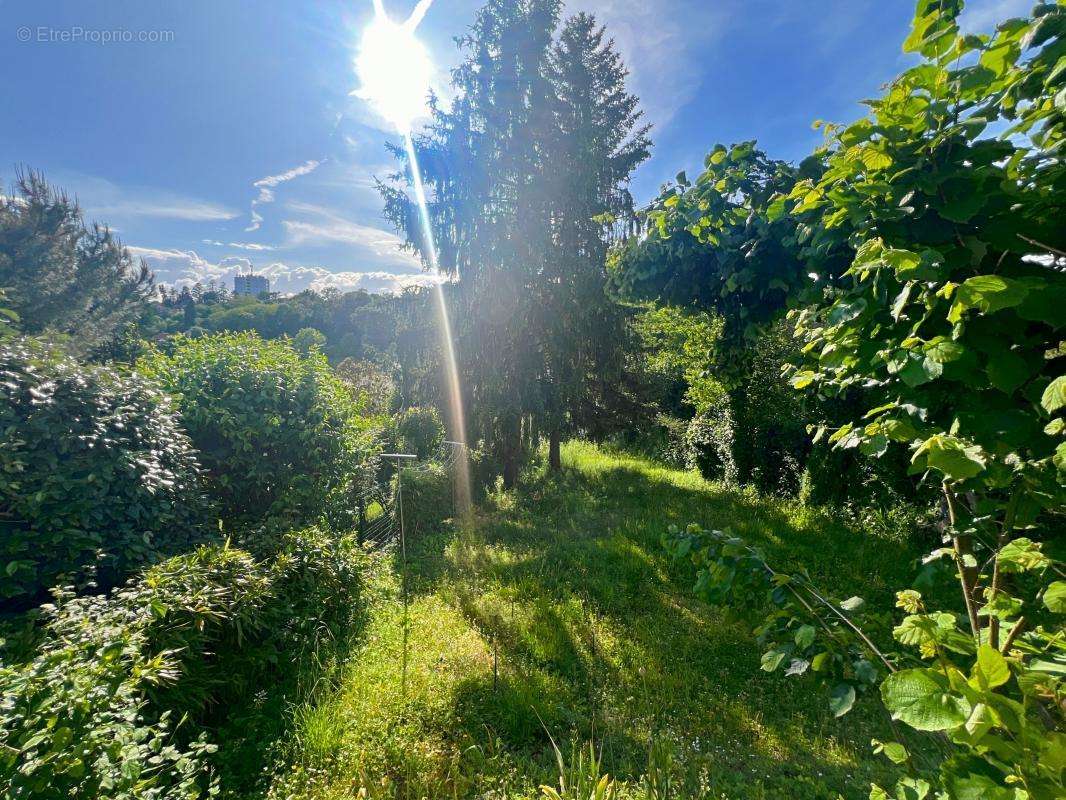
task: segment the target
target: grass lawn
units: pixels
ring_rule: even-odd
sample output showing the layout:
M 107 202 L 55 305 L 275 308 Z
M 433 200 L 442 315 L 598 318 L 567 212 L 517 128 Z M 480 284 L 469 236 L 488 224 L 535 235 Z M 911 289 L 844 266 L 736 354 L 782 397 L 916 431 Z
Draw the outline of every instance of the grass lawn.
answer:
M 669 523 L 728 527 L 760 544 L 773 563 L 806 566 L 816 581 L 841 594 L 862 594 L 868 601 L 891 608 L 892 589 L 907 584 L 917 551 L 900 542 L 859 534 L 807 508 L 723 488 L 697 476 L 576 442 L 563 448 L 565 474 L 492 499 L 466 530 L 451 529 L 408 544 L 409 608 L 404 615 L 398 555 L 382 554 L 372 572 L 367 624 L 336 685 L 317 693 L 316 703 L 297 708 L 291 741 L 268 789 L 270 798 L 398 797 L 402 798 L 537 797 L 539 784 L 558 781 L 548 731 L 564 752 L 594 739 L 606 771 L 624 783 L 621 797 L 646 797 L 640 782 L 649 764 L 649 742 L 656 740 L 656 764 L 674 779 L 676 798 L 866 798 L 871 780 L 885 775 L 868 748 L 872 736 L 889 738 L 883 711 L 868 697 L 842 721 L 831 718 L 824 692 L 809 679 L 788 679 L 759 671 L 761 651 L 740 611 L 705 606 L 691 595 L 692 573 L 666 558 L 659 541 Z

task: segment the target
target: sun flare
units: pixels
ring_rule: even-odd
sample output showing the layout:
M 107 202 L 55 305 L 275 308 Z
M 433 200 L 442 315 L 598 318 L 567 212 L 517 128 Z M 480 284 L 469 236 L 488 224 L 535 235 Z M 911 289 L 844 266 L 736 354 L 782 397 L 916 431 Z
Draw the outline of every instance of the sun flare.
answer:
M 375 17 L 363 34 L 355 61 L 355 70 L 361 85 L 354 94 L 369 103 L 374 110 L 402 132 L 409 131 L 414 121 L 428 114 L 428 97 L 434 72 L 433 63 L 426 48 L 415 35 L 415 30 L 430 5 L 423 0 L 405 23 L 397 23 L 388 18 L 381 2 L 375 2 Z

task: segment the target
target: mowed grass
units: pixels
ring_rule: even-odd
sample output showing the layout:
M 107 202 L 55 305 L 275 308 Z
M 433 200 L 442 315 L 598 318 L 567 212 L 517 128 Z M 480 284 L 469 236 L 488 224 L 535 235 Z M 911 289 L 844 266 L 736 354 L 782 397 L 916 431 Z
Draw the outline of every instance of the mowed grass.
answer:
M 392 798 L 536 798 L 539 784 L 557 782 L 550 734 L 566 753 L 573 743 L 595 741 L 605 769 L 623 784 L 621 797 L 643 797 L 650 742 L 657 742 L 657 765 L 672 775 L 678 798 L 866 798 L 871 779 L 884 778 L 884 767 L 868 751 L 871 737 L 889 737 L 886 718 L 874 698 L 861 699 L 853 713 L 838 721 L 828 713 L 825 693 L 810 678 L 788 679 L 760 671 L 760 649 L 744 609 L 711 608 L 691 596 L 692 569 L 665 556 L 660 538 L 670 523 L 729 528 L 761 545 L 770 559 L 784 567 L 804 565 L 815 580 L 839 595 L 860 594 L 872 603 L 892 607 L 892 588 L 907 585 L 917 551 L 900 542 L 860 534 L 811 509 L 710 484 L 696 475 L 576 442 L 564 447 L 564 475 L 531 481 L 523 490 L 494 497 L 471 525 L 408 543 L 408 601 L 403 603 L 401 556 L 381 556 L 371 577 L 369 623 L 337 686 L 297 712 L 285 762 L 276 770 L 268 795 L 275 798 L 387 797 Z

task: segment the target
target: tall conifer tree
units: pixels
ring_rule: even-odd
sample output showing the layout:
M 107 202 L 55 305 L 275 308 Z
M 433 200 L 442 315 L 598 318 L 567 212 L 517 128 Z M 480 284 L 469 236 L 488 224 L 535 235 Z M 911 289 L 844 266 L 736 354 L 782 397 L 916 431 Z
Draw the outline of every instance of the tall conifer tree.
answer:
M 536 288 L 542 321 L 536 328 L 541 337 L 543 358 L 544 423 L 549 437 L 549 463 L 554 469 L 560 466 L 559 443 L 564 432 L 603 426 L 611 411 L 627 404 L 625 357 L 628 328 L 623 310 L 605 294 L 607 237 L 611 219 L 632 214 L 633 201 L 627 185 L 633 170 L 650 155 L 649 127 L 642 124 L 637 98 L 626 90 L 627 71 L 617 50 L 591 15 L 580 13 L 566 20 L 550 57 L 556 130 L 547 164 L 552 226 L 551 252 Z
M 416 152 L 430 196 L 430 211 L 443 269 L 458 279 L 453 312 L 472 439 L 484 438 L 502 462 L 505 483 L 513 485 L 524 450 L 540 433 L 551 433 L 553 460 L 557 465 L 560 434 L 596 416 L 587 410 L 601 407 L 607 381 L 618 387 L 621 361 L 618 348 L 625 338 L 625 320 L 605 296 L 606 214 L 621 212 L 633 204 L 625 187 L 632 170 L 648 156 L 647 128 L 641 127 L 636 99 L 625 91 L 626 72 L 619 56 L 591 17 L 579 14 L 560 28 L 560 0 L 489 0 L 460 44 L 467 57 L 452 75 L 457 97 L 450 110 L 435 109 L 431 128 L 416 141 Z M 383 186 L 387 215 L 403 230 L 409 243 L 428 259 L 418 215 L 402 186 Z

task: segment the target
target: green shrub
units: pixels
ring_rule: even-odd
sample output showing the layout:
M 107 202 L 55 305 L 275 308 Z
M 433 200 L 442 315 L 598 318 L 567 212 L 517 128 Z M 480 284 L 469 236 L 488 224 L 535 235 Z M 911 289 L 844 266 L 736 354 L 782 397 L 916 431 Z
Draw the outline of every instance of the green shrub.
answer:
M 402 452 L 415 454 L 421 459 L 426 459 L 437 455 L 444 439 L 445 430 L 439 414 L 434 407 L 412 407 L 397 415 L 395 429 L 398 449 Z
M 498 479 L 502 474 L 502 467 L 496 459 L 486 450 L 481 447 L 467 450 L 467 464 L 470 471 L 470 478 L 471 498 L 474 503 L 479 503 L 496 487 Z
M 664 413 L 656 414 L 653 426 L 635 432 L 628 447 L 636 450 L 671 467 L 682 469 L 687 468 L 687 436 L 689 421 Z
M 781 374 L 782 365 L 790 362 L 797 353 L 790 326 L 784 321 L 758 329 L 758 337 L 736 341 L 722 339 L 723 318 L 711 313 L 667 306 L 646 311 L 636 323 L 651 353 L 648 365 L 655 371 L 685 382 L 684 404 L 695 413 L 677 448 L 663 447 L 661 455 L 700 471 L 705 477 L 753 484 L 764 490 L 792 492 L 797 488 L 810 443 L 803 400 Z M 667 443 L 678 441 L 667 426 Z
M 321 636 L 331 636 L 351 619 L 358 602 L 363 555 L 353 541 L 313 529 L 256 538 L 266 558 L 227 546 L 206 546 L 158 564 L 113 596 L 75 599 L 61 591 L 58 604 L 46 607 L 45 638 L 36 655 L 26 664 L 0 667 L 0 783 L 11 798 L 187 798 L 205 796 L 216 783 L 208 724 L 215 709 L 230 710 L 257 690 L 284 682 Z
M 442 466 L 433 464 L 413 469 L 405 469 L 402 473 L 403 508 L 405 529 L 407 536 L 425 535 L 440 527 L 442 521 L 455 515 L 454 483 L 452 473 Z
M 746 357 L 749 371 L 728 396 L 733 425 L 733 457 L 739 481 L 753 484 L 764 490 L 793 492 L 798 489 L 801 474 L 810 446 L 810 436 L 807 432 L 807 416 L 802 398 L 781 375 L 782 365 L 790 362 L 797 351 L 789 324 L 779 323 L 762 334 Z
M 368 413 L 374 415 L 388 415 L 393 409 L 397 394 L 396 384 L 392 376 L 385 370 L 370 361 L 346 358 L 336 366 L 336 373 L 348 387 L 355 401 Z
M 848 517 L 866 531 L 910 536 L 920 529 L 931 528 L 930 516 L 939 516 L 937 487 L 929 481 L 917 484 L 907 472 L 909 456 L 905 451 L 891 451 L 879 460 L 868 459 L 856 449 L 840 450 L 816 446 L 811 449 L 800 481 L 799 498 L 805 504 L 843 510 Z
M 861 597 L 837 600 L 812 584 L 804 572 L 788 574 L 767 563 L 757 549 L 727 531 L 674 530 L 668 541 L 676 556 L 689 558 L 700 571 L 696 584 L 706 600 L 772 604 L 757 632 L 771 647 L 762 658 L 762 670 L 827 681 L 834 715 L 848 713 L 859 689 L 880 684 L 880 700 L 893 721 L 893 741 L 872 741 L 874 750 L 896 765 L 895 787 L 871 786 L 869 797 L 1049 799 L 1066 797 L 1066 744 L 1063 693 L 1066 584 L 1058 557 L 1066 495 L 1066 389 L 1061 346 L 1066 279 L 1058 265 L 1063 246 L 1063 60 L 1066 6 L 1037 2 L 1028 16 L 1005 20 L 989 35 L 974 36 L 959 25 L 964 3 L 921 0 L 903 48 L 915 61 L 868 104 L 870 113 L 852 124 L 828 126 L 826 144 L 805 163 L 819 168 L 744 216 L 792 229 L 787 238 L 765 237 L 766 226 L 748 224 L 760 237 L 740 250 L 715 221 L 681 209 L 657 220 L 661 231 L 683 219 L 751 276 L 747 255 L 770 253 L 777 242 L 796 250 L 794 277 L 820 276 L 792 292 L 790 317 L 803 343 L 803 360 L 791 372 L 791 383 L 816 399 L 855 400 L 824 420 L 814 439 L 877 460 L 906 458 L 911 472 L 939 488 L 943 505 L 942 536 L 913 584 L 895 593 L 901 618 L 886 636 L 884 614 L 865 614 Z M 729 198 L 730 183 L 705 173 L 696 183 Z M 721 271 L 722 284 L 732 293 L 738 271 Z M 948 578 L 956 596 L 946 597 L 935 578 Z M 760 291 L 782 281 L 752 281 Z M 707 161 L 734 161 L 732 152 Z
M 27 605 L 61 579 L 80 582 L 95 570 L 101 583 L 114 584 L 137 566 L 186 548 L 205 534 L 208 506 L 201 487 L 201 473 L 191 444 L 169 399 L 146 379 L 135 374 L 122 375 L 106 367 L 84 365 L 43 344 L 29 339 L 11 339 L 0 344 L 0 563 L 0 604 Z
M 687 360 L 685 401 L 696 411 L 684 434 L 682 452 L 685 467 L 698 469 L 706 478 L 753 484 L 763 490 L 791 492 L 797 490 L 809 447 L 809 436 L 806 430 L 807 418 L 802 399 L 781 375 L 781 366 L 792 358 L 795 352 L 790 328 L 783 323 L 766 330 L 749 346 L 736 354 L 745 366 L 728 387 L 717 378 L 714 364 L 706 352 L 701 359 L 695 353 L 698 344 L 695 340 L 684 343 Z M 715 348 L 714 339 L 702 341 L 703 348 Z M 702 327 L 698 333 L 709 335 Z
M 678 469 L 688 469 L 686 440 L 689 424 L 688 420 L 666 413 L 659 413 L 649 422 L 643 425 L 634 426 L 613 436 L 613 446 L 627 452 L 638 454 L 663 463 L 667 466 Z
M 686 428 L 684 435 L 684 466 L 689 469 L 697 469 L 705 478 L 736 482 L 738 475 L 733 455 L 734 441 L 734 427 L 729 405 L 723 403 L 692 418 Z
M 314 351 L 304 358 L 285 340 L 264 341 L 256 333 L 230 333 L 197 338 L 178 337 L 170 354 L 156 349 L 138 362 L 138 367 L 176 395 L 182 419 L 208 473 L 208 489 L 220 501 L 225 514 L 246 521 L 260 520 L 271 514 L 288 513 L 297 519 L 311 519 L 323 511 L 327 498 L 343 486 L 360 459 L 361 431 L 369 422 L 359 418 L 349 392 L 329 367 L 324 356 Z
M 147 634 L 151 652 L 175 652 L 180 678 L 149 690 L 155 708 L 190 714 L 193 720 L 203 723 L 214 708 L 225 708 L 248 697 L 263 686 L 278 682 L 293 666 L 294 656 L 318 635 L 345 622 L 357 604 L 363 558 L 353 537 L 335 537 L 326 530 L 314 527 L 292 532 L 260 532 L 248 537 L 248 551 L 231 548 L 206 548 L 160 563 L 145 574 L 142 587 L 148 594 L 133 597 L 133 604 L 148 604 L 156 616 Z
M 303 356 L 308 356 L 314 353 L 321 352 L 326 343 L 326 338 L 323 333 L 315 328 L 310 327 L 306 327 L 299 330 L 292 338 L 292 347 Z
M 147 624 L 152 611 L 95 596 L 78 599 L 63 593 L 57 606 L 46 606 L 47 638 L 31 662 L 14 667 L 0 666 L 0 780 L 5 797 L 18 798 L 134 798 L 200 797 L 211 781 L 205 757 L 212 748 L 203 738 L 184 748 L 175 741 L 173 715 L 154 715 L 147 707 L 146 686 L 176 677 L 170 654 L 152 655 L 146 651 Z

